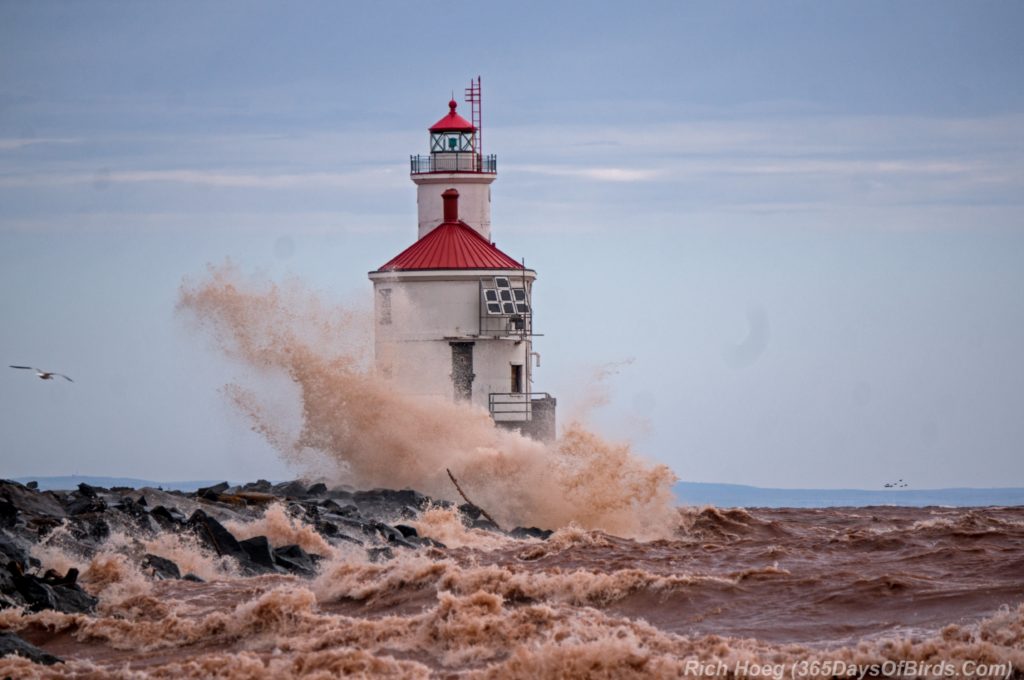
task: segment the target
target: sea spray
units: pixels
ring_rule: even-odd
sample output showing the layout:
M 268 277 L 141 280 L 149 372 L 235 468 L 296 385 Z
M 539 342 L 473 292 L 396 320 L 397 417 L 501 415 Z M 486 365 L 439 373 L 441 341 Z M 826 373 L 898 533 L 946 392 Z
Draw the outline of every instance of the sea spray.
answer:
M 667 467 L 642 461 L 626 444 L 609 443 L 577 422 L 570 423 L 555 442 L 545 444 L 495 426 L 486 411 L 469 404 L 407 395 L 373 371 L 369 361 L 368 316 L 340 305 L 330 305 L 297 283 L 281 284 L 244 278 L 232 265 L 211 267 L 205 280 L 183 284 L 178 307 L 210 332 L 219 350 L 249 369 L 248 378 L 226 387 L 229 397 L 285 459 L 300 466 L 329 464 L 328 479 L 361 487 L 414 488 L 434 496 L 458 500 L 445 471 L 449 467 L 477 501 L 503 524 L 558 528 L 574 522 L 580 526 L 638 538 L 666 537 L 673 531 L 676 518 L 671 486 L 676 478 Z M 261 379 L 286 376 L 296 388 L 296 406 L 290 414 L 275 401 L 281 394 L 260 391 Z

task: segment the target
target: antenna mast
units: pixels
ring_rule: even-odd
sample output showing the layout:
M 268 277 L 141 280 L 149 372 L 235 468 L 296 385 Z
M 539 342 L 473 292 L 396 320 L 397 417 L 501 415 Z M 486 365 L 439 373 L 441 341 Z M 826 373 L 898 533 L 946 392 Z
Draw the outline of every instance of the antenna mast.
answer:
M 470 84 L 465 90 L 465 101 L 471 105 L 471 122 L 476 128 L 476 150 L 478 158 L 482 159 L 482 108 L 481 79 L 478 75 L 476 79 L 471 79 Z

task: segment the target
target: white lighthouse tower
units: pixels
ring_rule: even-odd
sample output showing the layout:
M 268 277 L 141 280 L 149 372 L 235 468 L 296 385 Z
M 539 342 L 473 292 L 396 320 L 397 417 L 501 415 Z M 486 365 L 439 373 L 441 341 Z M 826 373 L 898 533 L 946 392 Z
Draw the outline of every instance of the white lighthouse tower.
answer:
M 516 429 L 541 440 L 555 438 L 555 398 L 532 389 L 533 371 L 540 358 L 533 350 L 533 284 L 538 274 L 497 248 L 491 240 L 490 186 L 497 177 L 496 156 L 484 156 L 481 149 L 480 81 L 478 77 L 465 92 L 471 107 L 472 123 L 458 114 L 456 101 L 449 101 L 449 112 L 430 128 L 430 155 L 411 157 L 411 179 L 417 186 L 418 240 L 368 276 L 374 285 L 375 315 L 375 354 L 377 370 L 409 394 L 469 401 L 488 410 L 498 426 Z

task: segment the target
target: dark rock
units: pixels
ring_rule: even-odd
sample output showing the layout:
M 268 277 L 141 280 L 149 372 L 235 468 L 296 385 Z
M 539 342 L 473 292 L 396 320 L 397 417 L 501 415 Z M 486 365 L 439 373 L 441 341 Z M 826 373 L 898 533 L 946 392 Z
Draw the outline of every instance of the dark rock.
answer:
M 148 513 L 141 503 L 137 502 L 130 497 L 126 496 L 119 499 L 110 506 L 111 507 L 125 513 L 134 518 L 148 515 Z
M 388 547 L 376 547 L 367 549 L 367 556 L 370 562 L 380 562 L 390 560 L 394 558 L 394 552 Z
M 57 597 L 58 603 L 57 609 L 66 613 L 91 613 L 94 609 L 98 600 L 87 593 L 79 587 L 72 588 L 61 586 L 52 586 L 53 590 Z
M 0 632 L 0 657 L 12 655 L 17 655 L 26 658 L 36 664 L 52 665 L 58 663 L 62 663 L 61 659 L 44 651 L 22 639 L 14 633 L 8 632 Z
M 319 519 L 321 513 L 321 509 L 317 503 L 305 501 L 294 501 L 289 504 L 288 509 L 289 513 L 294 517 L 302 518 L 308 521 L 314 522 Z
M 65 520 L 49 517 L 36 517 L 29 519 L 26 523 L 26 528 L 42 539 L 56 529 L 64 525 Z
M 159 579 L 169 580 L 170 579 L 180 579 L 181 575 L 179 567 L 171 560 L 151 554 L 146 554 L 141 564 L 144 569 L 150 569 L 153 576 Z
M 182 512 L 175 508 L 168 508 L 162 505 L 154 507 L 150 512 L 150 516 L 157 520 L 158 523 L 166 529 L 175 527 L 182 524 L 186 521 L 186 517 Z
M 64 518 L 66 513 L 56 494 L 52 492 L 41 492 L 29 489 L 19 483 L 3 479 L 0 483 L 0 497 L 10 503 L 19 510 L 20 514 L 24 516 Z
M 240 542 L 241 546 L 248 556 L 252 563 L 271 571 L 276 571 L 275 557 L 269 542 L 265 536 L 257 536 Z
M 89 513 L 100 513 L 107 509 L 107 505 L 105 501 L 93 493 L 93 495 L 80 495 L 70 500 L 66 507 L 67 513 L 73 516 Z
M 256 482 L 246 484 L 241 488 L 245 491 L 265 493 L 270 492 L 272 488 L 271 482 L 261 479 Z
M 33 480 L 26 483 L 25 487 L 31 490 L 37 490 L 38 488 L 38 482 Z
M 44 582 L 52 586 L 62 586 L 72 588 L 76 586 L 79 573 L 78 568 L 70 568 L 63 577 L 53 569 L 47 570 L 43 578 Z
M 90 613 L 98 601 L 76 585 L 77 570 L 70 570 L 65 577 L 41 578 L 23 573 L 12 563 L 7 566 L 16 590 L 28 604 L 31 611 L 40 611 L 46 609 L 52 609 L 68 613 Z
M 330 537 L 336 536 L 340 533 L 337 525 L 329 521 L 321 520 L 316 523 L 316 528 L 318 532 L 325 536 Z
M 330 498 L 343 501 L 350 501 L 355 491 L 350 487 L 344 485 L 342 486 L 330 488 L 327 492 L 327 494 Z
M 482 510 L 477 506 L 467 503 L 458 506 L 458 512 L 471 521 L 474 521 L 478 519 L 482 516 Z
M 399 530 L 382 522 L 371 522 L 371 526 L 384 538 L 389 541 L 396 540 L 401 540 L 404 536 Z
M 248 555 L 236 539 L 222 524 L 199 508 L 188 520 L 188 524 L 197 534 L 202 542 L 213 549 L 219 555 L 228 555 L 244 563 L 248 561 Z
M 315 483 L 306 490 L 306 494 L 310 496 L 317 496 L 325 494 L 327 492 L 327 488 L 325 484 L 321 483 Z
M 471 525 L 471 528 L 489 531 L 500 532 L 500 528 L 494 523 L 484 518 L 480 518 L 473 521 Z
M 71 533 L 80 540 L 87 541 L 94 543 L 104 541 L 110 534 L 110 527 L 107 521 L 102 518 L 95 515 L 98 513 L 92 513 L 92 517 L 81 516 L 77 517 L 71 526 Z
M 15 606 L 24 606 L 28 604 L 18 590 L 15 580 L 15 575 L 23 572 L 23 565 L 13 561 L 7 562 L 5 560 L 4 564 L 9 564 L 9 567 L 0 567 L 0 609 Z
M 18 564 L 23 569 L 28 565 L 29 559 L 29 555 L 27 550 L 22 548 L 9 536 L 4 532 L 0 532 L 0 555 L 4 559 L 0 560 L 4 564 L 12 561 Z
M 359 508 L 355 505 L 351 504 L 344 504 L 346 505 L 337 506 L 337 510 L 334 511 L 335 513 L 346 517 L 359 518 L 361 517 Z
M 403 537 L 418 537 L 418 533 L 415 528 L 407 525 L 396 524 L 394 527 L 396 529 L 401 533 Z
M 71 521 L 66 524 L 68 532 L 77 543 L 78 552 L 92 552 L 99 548 L 99 544 L 110 535 L 110 527 L 106 520 L 98 513 L 87 513 L 73 517 Z
M 331 537 L 337 541 L 342 541 L 355 544 L 360 546 L 364 544 L 361 540 L 348 535 L 343 533 L 339 533 Z
M 0 499 L 0 527 L 13 527 L 17 521 L 17 516 L 19 512 L 16 506 L 6 499 Z
M 272 487 L 272 493 L 285 497 L 303 497 L 307 495 L 307 487 L 302 481 L 298 480 L 288 481 L 277 484 Z
M 368 536 L 375 536 L 379 534 L 378 530 L 373 522 L 352 518 L 336 516 L 331 516 L 331 519 L 336 522 L 341 526 L 357 530 Z
M 181 578 L 183 580 L 200 583 L 206 582 L 202 578 L 192 573 L 187 573 Z
M 426 507 L 430 499 L 417 491 L 409 489 L 398 490 L 386 489 L 376 489 L 369 491 L 356 491 L 352 496 L 353 501 L 358 505 L 389 505 L 397 508 L 407 505 L 420 510 Z
M 140 496 L 140 501 L 136 501 L 126 495 L 110 506 L 120 511 L 129 516 L 134 522 L 136 526 L 143 531 L 150 534 L 157 532 L 161 526 L 151 516 L 144 504 L 145 498 Z
M 553 531 L 540 529 L 536 527 L 516 527 L 508 533 L 509 536 L 516 539 L 523 539 L 534 538 L 543 540 L 547 540 L 553 533 Z
M 209 487 L 198 488 L 196 492 L 197 497 L 213 501 L 218 501 L 221 494 L 227 491 L 230 485 L 225 481 Z
M 416 539 L 412 539 L 413 541 L 417 541 L 415 544 L 407 540 L 400 538 L 392 537 L 388 537 L 388 543 L 393 546 L 400 547 L 408 549 L 416 549 L 419 547 L 418 540 Z
M 353 505 L 346 505 L 344 506 L 336 502 L 334 499 L 329 498 L 324 500 L 319 501 L 320 508 L 324 511 L 337 514 L 346 514 L 343 510 L 343 508 L 353 508 L 358 513 L 358 508 Z
M 101 489 L 98 487 L 94 487 L 88 484 L 84 483 L 80 483 L 78 486 L 78 491 L 81 496 L 89 498 L 96 498 L 98 495 L 98 493 Z
M 275 563 L 291 572 L 310 576 L 314 575 L 316 567 L 313 556 L 307 553 L 299 545 L 288 545 L 274 550 Z

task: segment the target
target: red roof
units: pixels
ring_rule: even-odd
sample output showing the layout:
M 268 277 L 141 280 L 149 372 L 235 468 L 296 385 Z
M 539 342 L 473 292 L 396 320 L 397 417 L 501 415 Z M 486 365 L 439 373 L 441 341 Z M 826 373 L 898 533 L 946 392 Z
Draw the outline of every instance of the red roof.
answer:
M 458 114 L 456 112 L 457 103 L 453 98 L 449 103 L 450 112 L 429 128 L 429 132 L 442 132 L 451 131 L 472 132 L 477 129 L 468 121 Z
M 394 271 L 448 269 L 522 269 L 523 265 L 503 252 L 464 222 L 444 222 L 381 267 L 379 271 Z

